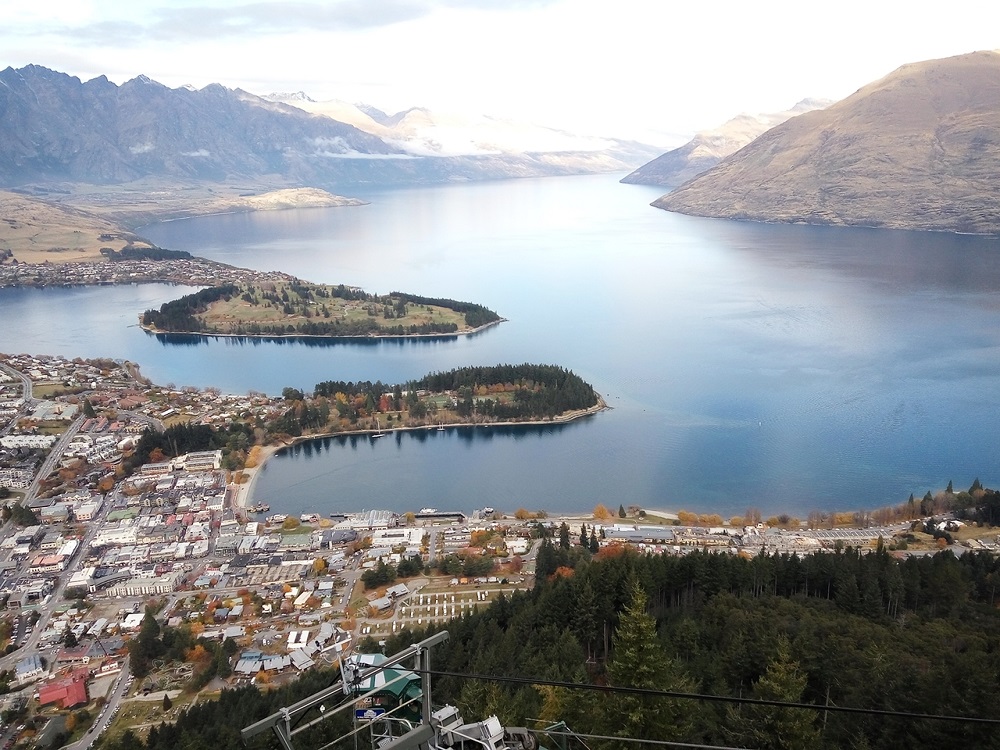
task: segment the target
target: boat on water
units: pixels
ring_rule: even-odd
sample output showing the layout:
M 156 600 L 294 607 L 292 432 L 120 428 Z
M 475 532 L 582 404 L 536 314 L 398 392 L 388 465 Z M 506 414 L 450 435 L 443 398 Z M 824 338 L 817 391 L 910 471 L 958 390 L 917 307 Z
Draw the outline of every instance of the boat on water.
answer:
M 419 509 L 419 513 L 424 514 L 436 513 L 437 512 L 437 508 L 427 507 Z
M 378 438 L 383 437 L 385 433 L 381 429 L 379 420 L 376 417 L 376 431 L 370 435 L 371 439 L 375 439 Z
M 266 503 L 259 503 L 249 507 L 248 508 L 249 511 L 255 513 L 265 513 L 270 511 L 270 506 Z
M 494 514 L 495 510 L 492 506 L 487 506 L 482 509 L 482 513 L 485 515 L 489 515 Z

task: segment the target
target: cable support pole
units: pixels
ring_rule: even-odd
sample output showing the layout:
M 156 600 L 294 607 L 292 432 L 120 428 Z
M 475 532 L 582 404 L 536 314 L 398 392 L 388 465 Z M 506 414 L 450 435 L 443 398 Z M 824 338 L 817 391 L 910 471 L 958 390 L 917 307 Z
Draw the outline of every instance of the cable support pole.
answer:
M 324 719 L 348 709 L 359 699 L 373 695 L 386 686 L 377 687 L 360 696 L 353 696 L 350 700 L 331 710 L 324 712 L 322 716 L 301 727 L 297 726 L 301 721 L 307 712 L 320 707 L 323 702 L 335 695 L 349 692 L 350 685 L 346 685 L 342 680 L 287 707 L 282 708 L 269 716 L 241 730 L 241 738 L 244 744 L 251 738 L 262 732 L 269 730 L 276 734 L 284 750 L 294 750 L 291 741 L 292 735 Z M 380 664 L 357 672 L 354 676 L 353 683 L 357 684 L 409 658 L 417 657 L 420 670 L 428 662 L 419 658 L 421 653 L 450 638 L 448 631 L 441 631 L 418 643 L 413 644 Z M 398 677 L 388 682 L 393 683 L 403 678 Z

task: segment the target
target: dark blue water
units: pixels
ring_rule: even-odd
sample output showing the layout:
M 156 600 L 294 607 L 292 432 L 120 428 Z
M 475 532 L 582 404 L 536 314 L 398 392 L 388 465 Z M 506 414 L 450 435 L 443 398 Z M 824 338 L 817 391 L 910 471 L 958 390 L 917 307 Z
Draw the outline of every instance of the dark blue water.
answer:
M 684 217 L 649 208 L 657 190 L 619 184 L 611 177 L 575 177 L 373 192 L 370 206 L 223 216 L 158 225 L 143 231 L 158 244 L 243 266 L 285 270 L 311 280 L 358 285 L 375 292 L 398 290 L 481 302 L 510 320 L 476 337 L 434 341 L 315 344 L 214 340 L 179 346 L 127 327 L 138 311 L 175 295 L 173 287 L 1 292 L 0 309 L 21 321 L 0 331 L 0 350 L 125 357 L 140 362 L 145 373 L 159 382 L 278 393 L 286 385 L 308 389 L 325 379 L 400 381 L 467 364 L 550 362 L 572 368 L 602 392 L 615 410 L 567 427 L 538 430 L 402 434 L 376 441 L 332 440 L 287 452 L 269 463 L 259 480 L 257 497 L 292 512 L 387 507 L 591 509 L 597 502 L 738 514 L 753 505 L 767 512 L 874 507 L 955 483 L 959 487 L 996 477 L 996 420 L 1000 412 L 1000 247 L 995 240 L 939 234 L 749 224 Z

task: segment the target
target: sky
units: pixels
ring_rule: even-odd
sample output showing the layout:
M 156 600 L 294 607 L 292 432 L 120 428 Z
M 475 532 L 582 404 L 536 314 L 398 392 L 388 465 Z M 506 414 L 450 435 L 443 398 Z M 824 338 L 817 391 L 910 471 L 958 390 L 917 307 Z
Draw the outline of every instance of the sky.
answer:
M 448 113 L 486 115 L 562 128 L 581 134 L 634 138 L 665 146 L 677 145 L 699 130 L 716 126 L 738 113 L 781 112 L 807 96 L 838 100 L 906 63 L 999 47 L 1000 4 L 953 0 L 945 6 L 921 6 L 910 1 L 844 0 L 834 3 L 805 3 L 800 0 L 762 0 L 758 2 L 637 0 L 206 0 L 197 4 L 171 0 L 2 0 L 0 7 L 0 67 L 37 64 L 87 80 L 103 74 L 118 85 L 141 74 L 171 87 L 217 83 L 258 94 L 303 91 L 314 99 L 367 103 L 390 113 L 417 106 Z

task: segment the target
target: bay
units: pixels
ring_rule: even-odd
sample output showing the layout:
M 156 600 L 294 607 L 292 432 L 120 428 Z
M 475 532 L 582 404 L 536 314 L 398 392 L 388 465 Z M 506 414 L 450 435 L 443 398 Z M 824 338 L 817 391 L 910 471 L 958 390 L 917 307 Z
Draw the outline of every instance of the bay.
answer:
M 377 441 L 337 438 L 295 447 L 267 462 L 254 496 L 285 512 L 421 508 L 590 510 L 597 502 L 736 514 L 749 507 L 804 516 L 812 509 L 872 508 L 943 487 L 995 479 L 1000 372 L 1000 257 L 995 239 L 941 234 L 740 223 L 679 216 L 648 207 L 659 190 L 618 184 L 614 175 L 452 185 L 371 192 L 364 207 L 228 215 L 160 224 L 141 231 L 158 244 L 241 266 L 283 270 L 314 281 L 357 285 L 374 292 L 398 290 L 480 302 L 509 320 L 477 336 L 438 340 L 316 343 L 203 339 L 185 345 L 132 328 L 136 314 L 184 291 L 170 286 L 43 290 L 0 290 L 3 319 L 0 350 L 130 358 L 157 382 L 279 393 L 285 385 L 306 389 L 325 379 L 401 381 L 462 365 L 528 362 L 556 363 L 575 371 L 602 392 L 613 410 L 565 427 L 402 433 Z

